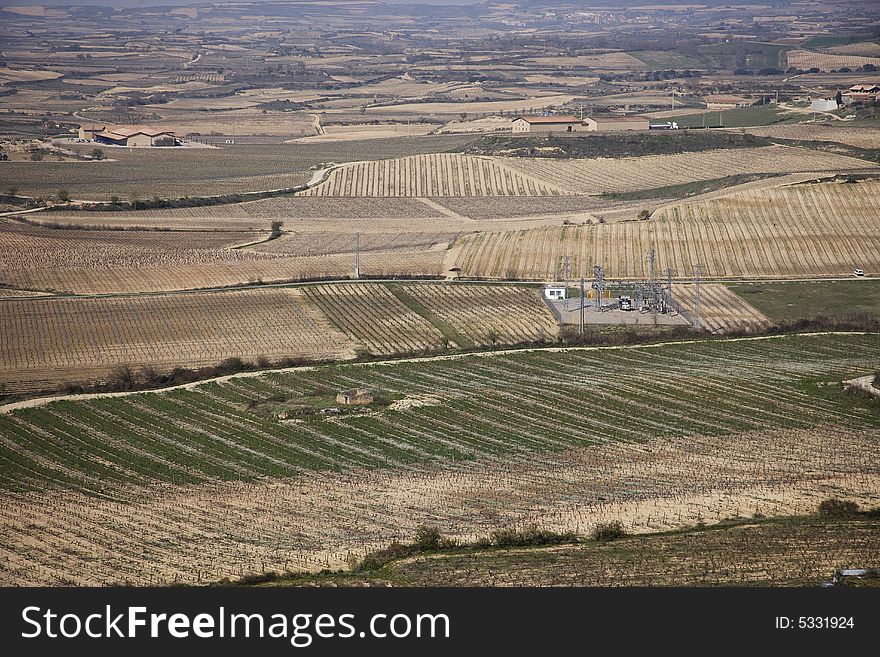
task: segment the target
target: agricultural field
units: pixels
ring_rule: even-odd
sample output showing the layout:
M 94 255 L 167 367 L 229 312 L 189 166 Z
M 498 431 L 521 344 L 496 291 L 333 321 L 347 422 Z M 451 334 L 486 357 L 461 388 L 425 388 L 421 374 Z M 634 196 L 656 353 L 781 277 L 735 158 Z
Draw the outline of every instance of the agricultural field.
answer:
M 612 199 L 593 196 L 550 196 L 484 197 L 446 197 L 435 199 L 435 202 L 460 216 L 483 222 L 494 222 L 506 220 L 531 220 L 543 218 L 552 219 L 555 224 L 565 218 L 579 216 L 590 219 L 593 212 L 612 210 L 630 205 L 629 203 L 616 201 Z
M 384 285 L 363 285 L 354 283 L 305 287 L 304 291 L 305 297 L 321 309 L 333 325 L 350 337 L 362 348 L 373 354 L 392 354 L 423 351 L 438 348 L 442 336 L 439 330 L 422 316 L 411 310 Z
M 324 232 L 306 232 L 300 233 L 292 232 L 270 241 L 253 246 L 249 250 L 260 253 L 285 254 L 303 256 L 341 254 L 353 254 L 358 247 L 361 253 L 372 252 L 388 253 L 397 251 L 438 250 L 444 249 L 462 233 L 456 232 L 371 232 L 362 234 L 359 239 L 350 233 Z
M 826 141 L 835 142 L 864 149 L 880 149 L 880 131 L 875 128 L 843 126 L 839 126 L 832 122 L 823 124 L 805 124 L 763 126 L 746 129 L 748 133 L 763 137 L 788 139 L 808 141 Z
M 501 160 L 503 164 L 539 180 L 551 181 L 558 187 L 574 194 L 597 194 L 627 192 L 746 174 L 841 171 L 867 169 L 876 165 L 867 161 L 828 153 L 821 153 L 805 149 L 777 146 L 744 148 L 632 158 L 559 160 L 543 158 L 508 158 Z
M 284 196 L 216 206 L 128 211 L 57 211 L 31 214 L 27 219 L 34 223 L 94 226 L 105 226 L 109 228 L 163 228 L 209 230 L 267 230 L 274 219 L 282 220 L 288 228 L 298 229 L 307 220 L 370 220 L 429 219 L 444 215 L 416 199 L 392 199 Z M 351 228 L 351 221 L 346 224 Z
M 760 332 L 770 327 L 772 323 L 768 318 L 741 297 L 722 284 L 701 284 L 700 289 L 700 311 L 699 316 L 701 328 L 709 332 L 723 334 L 733 331 L 752 332 Z M 676 285 L 674 289 L 674 298 L 693 316 L 695 315 L 696 289 L 694 285 Z
M 0 300 L 0 386 L 6 394 L 55 390 L 69 383 L 81 384 L 96 380 L 105 382 L 115 366 L 152 367 L 161 375 L 176 366 L 193 368 L 215 365 L 227 358 L 241 358 L 251 363 L 261 356 L 273 361 L 288 357 L 316 360 L 353 358 L 355 346 L 331 325 L 320 311 L 307 302 L 300 290 L 279 288 L 175 295 L 143 295 L 101 298 L 44 298 L 33 300 Z
M 877 560 L 878 548 L 876 538 L 880 525 L 876 518 L 825 518 L 805 516 L 764 521 L 750 520 L 667 534 L 638 536 L 615 541 L 539 549 L 513 549 L 418 557 L 383 569 L 375 578 L 409 586 L 660 586 L 797 586 L 816 587 L 829 580 L 838 568 L 857 568 Z
M 869 41 L 853 43 L 842 45 L 832 46 L 826 49 L 829 53 L 848 55 L 856 55 L 868 57 L 880 57 L 880 43 Z
M 563 256 L 572 256 L 572 277 L 589 277 L 594 264 L 603 264 L 608 277 L 628 279 L 647 277 L 647 254 L 653 244 L 657 251 L 659 270 L 671 269 L 674 278 L 690 279 L 698 262 L 705 278 L 773 278 L 848 275 L 855 266 L 870 271 L 880 270 L 880 230 L 872 211 L 880 186 L 876 180 L 848 184 L 828 182 L 749 190 L 727 196 L 666 206 L 656 210 L 648 221 L 607 224 L 534 228 L 520 231 L 491 232 L 462 236 L 453 246 L 450 258 L 466 277 L 554 280 Z
M 0 248 L 0 286 L 31 290 L 86 294 L 166 291 L 221 287 L 262 282 L 281 282 L 349 277 L 354 271 L 354 233 L 317 231 L 304 235 L 293 233 L 265 243 L 269 232 L 201 230 L 102 230 L 40 226 L 9 219 L 0 219 L 8 239 Z M 386 223 L 384 229 L 365 234 L 361 263 L 362 273 L 373 277 L 396 276 L 440 276 L 445 253 L 442 249 L 458 232 L 431 231 L 392 234 L 393 228 Z
M 387 285 L 372 282 L 152 295 L 148 294 L 100 297 L 49 297 L 26 291 L 0 289 L 0 388 L 6 395 L 56 391 L 67 386 L 106 382 L 116 367 L 127 366 L 137 370 L 150 367 L 160 376 L 175 367 L 197 368 L 213 366 L 228 358 L 239 358 L 251 364 L 262 358 L 274 363 L 289 358 L 312 360 L 345 360 L 354 357 L 356 347 L 378 355 L 440 350 L 443 335 L 450 337 L 448 348 L 499 345 L 555 339 L 558 333 L 556 322 L 532 287 L 419 283 Z
M 116 268 L 15 269 L 2 271 L 2 285 L 25 289 L 82 294 L 98 294 L 156 292 L 226 287 L 248 284 L 274 283 L 347 278 L 354 273 L 354 253 L 311 256 L 290 256 L 253 253 L 239 258 L 221 258 L 200 264 L 171 264 L 158 267 L 122 266 Z M 364 275 L 381 278 L 408 277 L 439 277 L 442 271 L 445 252 L 434 250 L 367 252 L 361 255 L 361 270 Z
M 812 68 L 818 68 L 824 71 L 828 71 L 843 68 L 857 69 L 867 64 L 871 64 L 875 66 L 880 66 L 880 57 L 868 57 L 850 54 L 835 54 L 809 51 L 805 50 L 788 50 L 786 54 L 787 66 L 808 70 Z
M 365 155 L 376 159 L 395 158 L 422 153 L 444 152 L 461 147 L 474 139 L 472 135 L 443 135 L 426 137 L 407 137 L 314 144 L 250 145 L 239 144 L 214 148 L 134 149 L 109 147 L 105 150 L 106 160 L 95 162 L 18 162 L 4 168 L 3 191 L 14 186 L 18 194 L 41 197 L 55 195 L 65 188 L 73 199 L 108 201 L 115 195 L 122 200 L 208 196 L 290 188 L 308 182 L 314 173 L 311 169 L 324 163 L 363 160 Z M 89 153 L 92 147 L 79 147 Z
M 568 193 L 546 178 L 541 178 L 519 171 L 497 159 L 482 158 L 453 154 L 439 154 L 409 157 L 392 160 L 360 162 L 335 169 L 326 181 L 300 193 L 310 196 L 401 197 L 493 196 L 548 196 Z
M 676 114 L 674 119 L 681 128 L 738 128 L 758 126 L 786 124 L 797 124 L 811 118 L 811 114 L 781 108 L 775 104 L 768 104 L 720 111 L 715 110 L 709 111 L 704 109 L 696 113 Z
M 0 580 L 5 584 L 199 583 L 266 570 L 321 570 L 412 535 L 416 526 L 429 521 L 454 538 L 472 540 L 499 528 L 528 524 L 587 535 L 597 523 L 620 519 L 631 534 L 649 533 L 756 514 L 776 516 L 808 513 L 830 495 L 875 504 L 878 474 L 872 448 L 880 434 L 875 400 L 843 394 L 838 382 L 875 369 L 880 361 L 880 341 L 876 335 L 830 334 L 612 348 L 549 349 L 358 365 L 339 365 L 235 377 L 179 390 L 31 405 L 0 413 L 3 503 L 0 507 Z M 389 405 L 368 412 L 285 420 L 272 416 L 275 405 L 310 407 L 332 392 L 356 386 L 382 391 Z
M 13 282 L 17 271 L 41 271 L 70 268 L 102 270 L 126 267 L 143 268 L 206 264 L 220 260 L 237 261 L 254 260 L 257 256 L 233 247 L 263 239 L 260 233 L 252 232 L 136 231 L 56 229 L 32 225 L 12 219 L 0 219 L 0 227 L 4 234 L 4 243 L 0 250 L 0 278 Z
M 774 321 L 793 321 L 804 318 L 821 317 L 844 319 L 864 316 L 880 320 L 880 280 L 873 279 L 799 282 L 772 282 L 728 284 L 728 288 Z M 869 270 L 868 275 L 876 275 Z
M 405 286 L 406 292 L 428 311 L 451 328 L 454 340 L 470 345 L 508 344 L 554 340 L 558 334 L 558 323 L 540 298 L 540 291 L 532 287 L 449 284 L 443 285 L 426 283 Z

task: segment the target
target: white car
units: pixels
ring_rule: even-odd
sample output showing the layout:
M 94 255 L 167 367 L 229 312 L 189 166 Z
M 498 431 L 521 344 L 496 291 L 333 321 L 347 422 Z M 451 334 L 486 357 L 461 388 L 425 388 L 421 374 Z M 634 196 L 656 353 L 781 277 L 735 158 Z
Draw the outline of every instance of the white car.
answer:
M 861 269 L 854 269 L 853 271 L 853 275 L 857 277 L 864 277 L 865 275 L 864 271 Z

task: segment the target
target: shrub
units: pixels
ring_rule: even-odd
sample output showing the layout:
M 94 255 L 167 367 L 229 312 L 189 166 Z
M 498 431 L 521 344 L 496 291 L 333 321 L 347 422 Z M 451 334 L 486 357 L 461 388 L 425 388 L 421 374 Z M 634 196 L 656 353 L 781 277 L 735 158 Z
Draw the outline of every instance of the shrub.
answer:
M 441 548 L 446 542 L 440 531 L 436 526 L 428 525 L 421 525 L 417 527 L 414 542 L 415 548 L 422 551 L 429 550 L 435 550 Z
M 829 498 L 820 503 L 818 509 L 819 514 L 824 516 L 841 517 L 852 517 L 859 513 L 859 507 L 857 503 L 850 501 L 841 500 L 834 498 Z
M 230 357 L 221 362 L 220 369 L 229 373 L 235 373 L 240 372 L 245 369 L 245 365 L 242 359 L 238 357 Z
M 99 148 L 96 148 L 91 151 L 91 157 L 95 160 L 100 160 L 104 159 L 105 156 L 103 150 Z
M 109 383 L 115 388 L 126 390 L 132 389 L 136 385 L 137 378 L 133 369 L 130 365 L 125 364 L 121 364 L 114 367 L 111 371 L 109 378 Z
M 872 383 L 873 387 L 880 389 L 880 370 L 878 370 L 875 374 Z
M 612 521 L 604 523 L 598 523 L 594 529 L 592 535 L 593 539 L 597 541 L 613 541 L 625 537 L 627 534 L 623 524 L 619 521 Z
M 520 530 L 507 528 L 494 531 L 490 536 L 490 543 L 497 547 L 520 547 L 553 545 L 576 542 L 577 538 L 573 532 L 560 533 L 545 529 L 540 529 L 536 524 L 531 524 Z

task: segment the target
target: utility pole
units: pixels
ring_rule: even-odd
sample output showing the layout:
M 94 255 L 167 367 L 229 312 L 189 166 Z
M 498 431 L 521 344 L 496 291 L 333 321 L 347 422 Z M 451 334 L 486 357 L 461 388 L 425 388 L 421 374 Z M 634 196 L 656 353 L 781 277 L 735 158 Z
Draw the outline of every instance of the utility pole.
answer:
M 360 233 L 356 232 L 355 236 L 356 240 L 355 258 L 354 279 L 359 279 L 360 275 Z
M 701 270 L 699 262 L 698 262 L 695 269 L 695 304 L 694 325 L 694 329 L 698 331 L 700 330 L 700 306 L 701 302 L 700 295 L 700 290 Z
M 564 286 L 565 290 L 564 301 L 564 309 L 567 313 L 568 309 L 568 281 L 571 268 L 572 257 L 567 255 L 562 257 L 563 270 Z
M 659 299 L 658 296 L 655 281 L 655 268 L 654 270 L 656 253 L 654 247 L 652 246 L 649 251 L 649 287 L 648 296 L 650 307 L 652 311 L 654 324 L 657 324 L 657 307 Z
M 579 327 L 579 335 L 583 338 L 585 331 L 585 281 L 583 276 L 580 281 L 580 293 L 581 291 L 580 300 Z

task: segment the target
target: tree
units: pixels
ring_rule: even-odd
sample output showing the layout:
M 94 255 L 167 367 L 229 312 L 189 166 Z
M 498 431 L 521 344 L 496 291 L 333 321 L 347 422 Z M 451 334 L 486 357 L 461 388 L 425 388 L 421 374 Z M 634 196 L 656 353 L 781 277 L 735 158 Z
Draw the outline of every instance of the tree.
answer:
M 105 156 L 103 150 L 99 148 L 96 148 L 91 151 L 91 155 L 92 159 L 96 160 L 100 160 L 104 159 Z
M 835 97 L 837 106 L 840 107 L 843 105 L 842 94 L 840 90 L 838 90 Z
M 39 151 L 33 151 L 30 155 L 30 159 L 33 161 L 42 161 L 44 157 L 44 155 L 41 151 L 37 150 Z
M 282 233 L 283 225 L 283 221 L 275 219 L 271 222 L 270 226 L 271 230 L 270 239 L 275 239 L 279 237 Z
M 499 339 L 499 335 L 497 331 L 493 326 L 487 332 L 486 336 L 491 345 L 495 347 Z
M 67 189 L 60 189 L 57 195 L 58 199 L 62 202 L 67 203 L 70 201 L 70 195 Z

